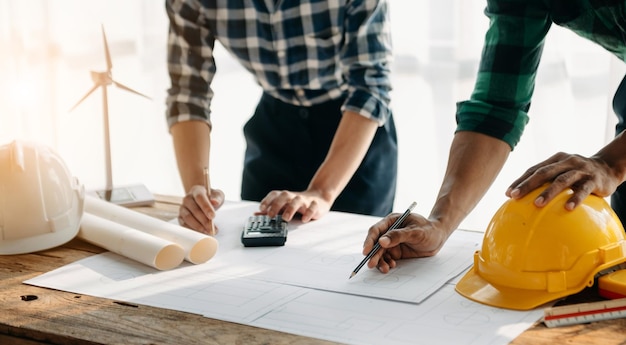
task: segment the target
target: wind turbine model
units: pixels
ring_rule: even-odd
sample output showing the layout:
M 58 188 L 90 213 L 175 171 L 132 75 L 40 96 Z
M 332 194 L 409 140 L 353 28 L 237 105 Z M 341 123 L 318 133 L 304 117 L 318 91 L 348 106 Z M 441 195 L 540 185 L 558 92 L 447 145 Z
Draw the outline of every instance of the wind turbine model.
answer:
M 69 110 L 72 111 L 97 89 L 101 87 L 102 93 L 105 151 L 106 177 L 106 185 L 105 190 L 96 192 L 99 197 L 107 201 L 126 206 L 131 206 L 148 205 L 154 203 L 154 197 L 146 187 L 142 185 L 135 185 L 118 188 L 113 188 L 112 178 L 111 157 L 109 126 L 108 106 L 107 87 L 112 84 L 122 89 L 143 97 L 149 99 L 151 98 L 130 88 L 112 79 L 112 64 L 107 41 L 104 29 L 102 25 L 102 32 L 107 69 L 103 72 L 90 71 L 94 86 Z

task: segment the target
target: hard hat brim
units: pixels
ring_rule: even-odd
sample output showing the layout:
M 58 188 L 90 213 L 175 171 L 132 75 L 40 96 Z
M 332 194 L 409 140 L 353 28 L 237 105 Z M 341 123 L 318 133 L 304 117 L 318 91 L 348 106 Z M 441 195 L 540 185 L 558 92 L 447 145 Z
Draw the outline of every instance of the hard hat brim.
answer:
M 79 226 L 78 224 L 72 228 L 64 229 L 58 232 L 52 232 L 26 238 L 7 240 L 0 241 L 0 255 L 14 255 L 32 253 L 50 249 L 64 244 L 72 240 L 77 234 L 79 230 Z
M 476 302 L 495 307 L 517 310 L 530 310 L 561 298 L 576 292 L 576 291 L 567 290 L 556 293 L 550 293 L 546 291 L 537 290 L 519 289 L 491 284 L 476 273 L 473 266 L 459 281 L 454 288 L 458 293 L 467 298 Z

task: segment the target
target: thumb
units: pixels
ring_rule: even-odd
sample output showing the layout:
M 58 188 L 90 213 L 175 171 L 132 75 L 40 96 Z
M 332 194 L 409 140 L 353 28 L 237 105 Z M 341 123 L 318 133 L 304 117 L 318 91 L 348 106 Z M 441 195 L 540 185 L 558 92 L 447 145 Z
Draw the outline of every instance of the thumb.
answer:
M 391 243 L 391 239 L 386 235 L 383 235 L 378 241 L 382 248 L 387 248 L 389 247 Z

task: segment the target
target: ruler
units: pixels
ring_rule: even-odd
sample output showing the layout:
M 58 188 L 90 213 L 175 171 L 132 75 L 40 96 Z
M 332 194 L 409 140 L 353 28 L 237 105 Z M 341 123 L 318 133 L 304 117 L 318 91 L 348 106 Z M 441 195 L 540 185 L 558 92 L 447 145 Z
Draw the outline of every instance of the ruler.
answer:
M 548 327 L 556 327 L 576 324 L 587 323 L 595 321 L 606 320 L 626 317 L 626 298 L 621 298 L 612 300 L 585 303 L 547 308 L 544 311 L 543 323 Z

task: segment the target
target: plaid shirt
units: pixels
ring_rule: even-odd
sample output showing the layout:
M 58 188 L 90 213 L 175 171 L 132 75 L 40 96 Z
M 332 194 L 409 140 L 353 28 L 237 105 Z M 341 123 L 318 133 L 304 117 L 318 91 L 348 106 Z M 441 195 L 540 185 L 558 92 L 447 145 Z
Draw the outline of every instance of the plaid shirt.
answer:
M 213 94 L 210 85 L 216 71 L 213 49 L 216 38 L 250 72 L 266 93 L 287 103 L 308 107 L 348 94 L 341 111 L 350 110 L 383 124 L 391 114 L 389 106 L 391 41 L 388 22 L 388 8 L 385 0 L 282 0 L 216 0 L 212 1 L 166 0 L 166 8 L 170 21 L 168 45 L 168 67 L 171 83 L 167 99 L 167 119 L 170 126 L 180 121 L 201 120 L 210 124 L 210 105 Z
M 536 72 L 540 61 L 545 37 L 553 23 L 567 28 L 581 36 L 595 42 L 626 62 L 626 1 L 622 0 L 488 0 L 485 12 L 490 19 L 490 26 L 487 32 L 478 74 L 471 100 L 457 103 L 457 131 L 470 131 L 479 132 L 502 140 L 508 143 L 513 149 L 519 141 L 528 119 L 528 113 L 534 88 Z

